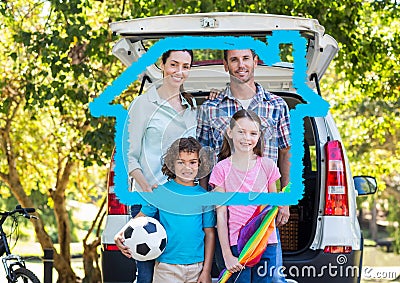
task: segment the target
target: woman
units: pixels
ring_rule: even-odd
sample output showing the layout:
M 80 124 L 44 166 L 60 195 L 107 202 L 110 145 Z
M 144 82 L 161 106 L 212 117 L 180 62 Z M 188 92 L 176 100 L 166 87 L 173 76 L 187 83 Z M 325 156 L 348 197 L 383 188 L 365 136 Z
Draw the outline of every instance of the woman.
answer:
M 162 165 L 161 159 L 171 144 L 180 137 L 195 136 L 196 126 L 196 104 L 194 98 L 183 91 L 183 84 L 187 77 L 193 61 L 193 54 L 191 50 L 169 50 L 162 55 L 160 67 L 162 71 L 163 79 L 161 86 L 157 88 L 153 86 L 148 89 L 146 93 L 136 98 L 129 109 L 129 119 L 127 127 L 129 135 L 128 164 L 129 176 L 134 179 L 134 190 L 149 192 L 159 184 L 163 184 L 168 180 L 161 172 Z M 137 261 L 138 276 L 137 283 L 151 283 L 153 276 L 154 261 L 147 261 L 143 262 Z M 128 248 L 122 244 L 123 240 L 122 233 L 115 236 L 116 244 L 125 256 L 131 257 Z M 140 211 L 140 205 L 134 205 L 132 209 L 132 218 Z
M 169 50 L 162 55 L 162 59 L 161 68 L 163 76 L 162 85 L 157 89 L 154 85 L 145 93 L 134 100 L 129 110 L 129 120 L 128 129 L 129 135 L 128 166 L 129 174 L 135 181 L 135 190 L 149 192 L 159 184 L 166 182 L 166 179 L 161 172 L 161 158 L 173 141 L 180 137 L 195 136 L 196 122 L 196 106 L 194 98 L 183 92 L 183 84 L 187 77 L 193 61 L 193 54 L 191 50 L 183 50 L 181 51 Z

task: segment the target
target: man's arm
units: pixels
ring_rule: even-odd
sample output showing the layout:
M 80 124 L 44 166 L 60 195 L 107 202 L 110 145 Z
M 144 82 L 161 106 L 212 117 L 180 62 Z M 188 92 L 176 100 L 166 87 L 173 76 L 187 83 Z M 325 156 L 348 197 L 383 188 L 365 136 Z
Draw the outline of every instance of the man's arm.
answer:
M 290 115 L 289 108 L 284 100 L 282 99 L 281 103 L 280 117 L 278 121 L 278 159 L 278 165 L 281 175 L 281 188 L 282 188 L 289 184 L 290 178 L 289 174 L 290 170 L 290 164 L 289 160 L 290 154 L 290 147 L 291 143 L 290 138 Z M 289 206 L 280 207 L 276 218 L 276 222 L 277 226 L 281 226 L 287 223 L 289 219 L 290 215 Z
M 290 178 L 289 179 L 290 167 L 290 160 L 289 162 L 290 154 L 290 147 L 286 147 L 288 148 L 280 149 L 278 152 L 278 165 L 281 175 L 281 189 L 288 185 Z
M 209 149 L 212 145 L 212 141 L 211 139 L 210 132 L 211 128 L 209 122 L 209 118 L 207 109 L 208 109 L 207 103 L 204 103 L 203 105 L 198 108 L 197 119 L 197 128 L 196 135 L 197 139 L 202 146 L 205 147 L 209 147 Z M 204 189 L 208 190 L 208 187 L 209 175 L 208 175 L 201 178 L 200 177 L 199 183 Z
M 208 191 L 208 185 L 209 179 L 209 175 L 208 175 L 204 177 L 199 180 L 199 185 L 204 188 L 204 189 Z
M 290 180 L 289 176 L 290 170 L 290 164 L 289 160 L 290 154 L 290 147 L 282 149 L 279 150 L 278 161 L 278 165 L 281 175 L 281 189 L 288 185 Z M 278 213 L 276 217 L 276 224 L 278 227 L 284 225 L 288 222 L 290 215 L 290 213 L 289 206 L 283 206 L 279 208 Z
M 277 122 L 278 138 L 278 160 L 277 164 L 280 170 L 281 176 L 281 188 L 285 187 L 289 182 L 289 178 L 290 164 L 289 162 L 290 152 L 289 152 L 291 144 L 290 135 L 290 114 L 289 109 L 287 105 L 283 99 L 279 98 L 281 100 L 281 104 L 279 113 L 279 118 Z
M 197 116 L 197 124 L 196 137 L 200 144 L 204 147 L 208 147 L 212 146 L 210 136 L 210 130 L 209 117 L 207 109 L 208 109 L 207 103 L 202 104 L 198 109 Z

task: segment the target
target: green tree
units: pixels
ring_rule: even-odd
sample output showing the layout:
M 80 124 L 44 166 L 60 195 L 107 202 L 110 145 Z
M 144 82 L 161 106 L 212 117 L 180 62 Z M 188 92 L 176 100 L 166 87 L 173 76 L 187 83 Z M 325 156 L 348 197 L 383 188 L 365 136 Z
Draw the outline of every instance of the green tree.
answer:
M 105 181 L 105 172 L 97 168 L 98 164 L 103 165 L 110 155 L 113 144 L 113 131 L 112 122 L 93 119 L 88 111 L 88 102 L 110 82 L 117 72 L 118 67 L 109 52 L 111 36 L 107 28 L 108 20 L 104 5 L 99 2 L 92 3 L 80 1 L 15 1 L 0 3 L 1 27 L 1 60 L 2 78 L 0 84 L 1 93 L 0 128 L 1 139 L 0 156 L 0 176 L 2 192 L 9 190 L 22 206 L 35 207 L 39 205 L 32 196 L 37 190 L 48 197 L 47 205 L 52 208 L 56 222 L 58 239 L 60 250 L 56 251 L 45 221 L 46 217 L 43 210 L 37 210 L 41 219 L 32 222 L 35 228 L 36 235 L 43 249 L 53 249 L 55 256 L 54 264 L 59 273 L 59 282 L 76 282 L 76 276 L 71 268 L 70 259 L 71 226 L 67 205 L 67 198 L 99 200 L 104 193 Z M 96 15 L 99 11 L 104 17 Z M 93 139 L 95 129 L 97 138 Z
M 398 3 L 382 1 L 364 3 L 363 8 L 358 14 L 358 19 L 350 41 L 342 47 L 340 59 L 336 60 L 326 79 L 326 89 L 333 113 L 346 146 L 354 175 L 371 175 L 377 177 L 379 190 L 376 195 L 370 197 L 369 203 L 374 203 L 371 198 L 394 198 L 400 201 L 400 195 L 398 189 L 398 181 L 400 177 L 400 117 L 399 113 L 400 91 L 399 68 L 400 54 L 397 44 L 400 34 L 398 11 Z M 398 230 L 394 229 L 389 231 L 396 240 L 396 250 L 398 252 L 400 240 Z M 400 215 L 394 206 L 389 206 L 389 214 L 394 218 L 400 219 Z

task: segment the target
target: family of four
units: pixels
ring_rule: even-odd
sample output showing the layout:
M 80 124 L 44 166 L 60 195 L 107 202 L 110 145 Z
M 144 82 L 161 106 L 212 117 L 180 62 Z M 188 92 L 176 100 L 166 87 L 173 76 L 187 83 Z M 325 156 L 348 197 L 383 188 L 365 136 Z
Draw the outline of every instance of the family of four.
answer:
M 183 84 L 188 76 L 193 60 L 192 50 L 170 50 L 162 55 L 161 67 L 163 78 L 161 86 L 149 88 L 147 92 L 135 99 L 129 110 L 129 138 L 130 146 L 128 156 L 129 175 L 135 180 L 135 188 L 140 191 L 150 192 L 158 187 L 184 195 L 195 195 L 211 189 L 220 192 L 277 192 L 276 181 L 280 179 L 281 188 L 289 183 L 289 109 L 283 99 L 266 91 L 254 79 L 254 73 L 259 57 L 251 50 L 224 50 L 224 68 L 230 75 L 230 82 L 224 91 L 214 94 L 198 108 L 194 98 L 184 91 Z M 181 215 L 149 205 L 142 206 L 132 206 L 132 217 L 145 216 L 157 217 L 166 230 L 168 237 L 168 242 L 163 254 L 154 261 L 137 261 L 137 283 L 181 282 L 210 283 L 212 262 L 214 255 L 220 268 L 225 267 L 233 274 L 229 282 L 286 282 L 284 277 L 276 272 L 258 274 L 258 266 L 277 267 L 269 269 L 277 271 L 282 264 L 282 254 L 277 230 L 270 235 L 267 247 L 257 266 L 246 268 L 238 262 L 237 240 L 240 228 L 247 222 L 256 210 L 256 206 L 217 206 L 215 210 L 205 206 L 201 213 Z M 289 219 L 289 207 L 280 207 L 275 222 L 277 226 L 284 225 Z M 124 246 L 122 232 L 115 236 L 116 244 L 125 256 L 130 257 L 129 247 Z M 205 148 L 212 149 L 214 159 L 219 162 L 214 165 L 208 153 Z

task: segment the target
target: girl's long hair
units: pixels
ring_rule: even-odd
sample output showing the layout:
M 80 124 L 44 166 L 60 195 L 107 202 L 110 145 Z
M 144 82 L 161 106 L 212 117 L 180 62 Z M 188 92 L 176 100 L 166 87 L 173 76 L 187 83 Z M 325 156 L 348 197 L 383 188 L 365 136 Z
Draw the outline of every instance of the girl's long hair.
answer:
M 190 66 L 192 66 L 194 58 L 193 51 L 189 49 L 184 49 L 180 50 L 169 50 L 163 53 L 161 57 L 163 64 L 165 64 L 171 53 L 171 52 L 176 51 L 180 51 L 187 52 L 191 57 L 191 61 Z M 184 97 L 191 107 L 193 109 L 195 109 L 195 106 L 192 99 L 193 99 L 193 96 L 185 91 L 183 85 L 183 83 L 180 87 L 180 92 L 183 97 Z
M 210 172 L 212 165 L 210 161 L 209 154 L 200 144 L 195 138 L 191 136 L 187 138 L 181 138 L 172 143 L 172 144 L 168 149 L 166 153 L 163 157 L 162 173 L 168 177 L 168 180 L 176 178 L 175 169 L 175 161 L 180 157 L 179 152 L 194 152 L 198 153 L 199 161 L 199 166 L 198 171 L 197 178 L 202 178 L 208 175 Z
M 261 128 L 261 120 L 257 114 L 251 110 L 241 109 L 235 113 L 232 117 L 230 121 L 229 128 L 232 130 L 238 120 L 242 118 L 247 118 L 255 122 L 259 125 L 260 135 L 259 139 L 256 145 L 253 150 L 254 154 L 259 156 L 263 156 L 264 148 L 264 134 Z M 227 133 L 225 132 L 222 146 L 219 154 L 218 155 L 218 162 L 231 156 L 232 154 L 231 148 L 233 148 L 233 143 L 232 139 L 228 137 Z

